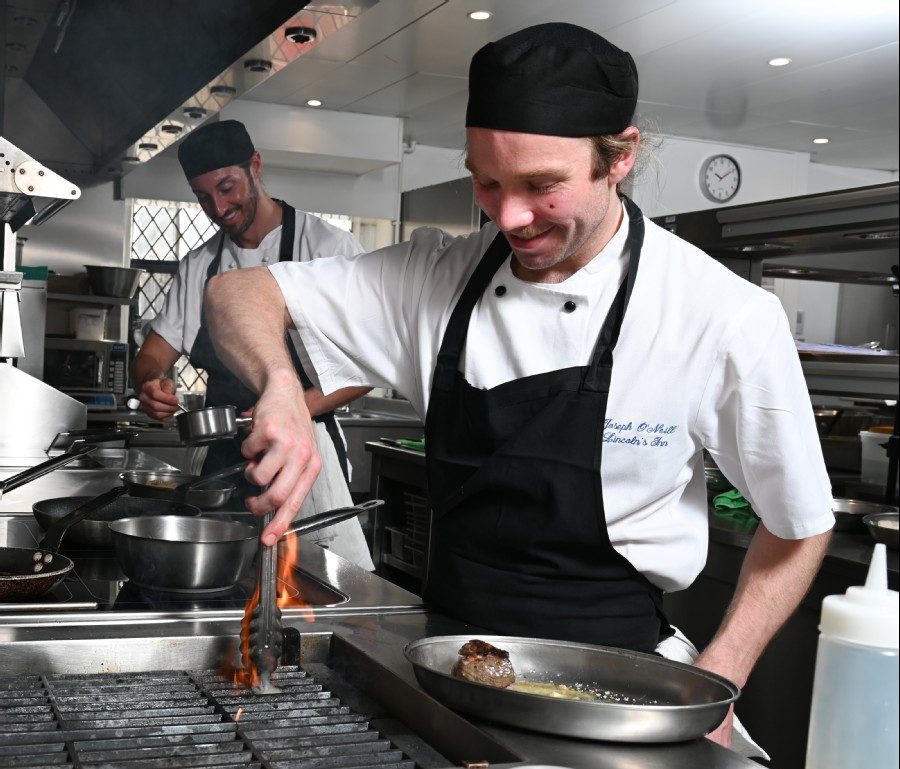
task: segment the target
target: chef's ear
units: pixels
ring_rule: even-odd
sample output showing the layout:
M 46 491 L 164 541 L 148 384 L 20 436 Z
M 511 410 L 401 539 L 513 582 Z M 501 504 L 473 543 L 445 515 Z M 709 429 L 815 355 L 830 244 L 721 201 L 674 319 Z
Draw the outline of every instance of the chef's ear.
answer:
M 252 177 L 256 182 L 260 182 L 263 168 L 263 162 L 259 151 L 254 151 L 249 161 L 249 170 Z
M 610 165 L 609 180 L 612 184 L 617 185 L 625 179 L 631 171 L 634 166 L 637 157 L 637 153 L 641 138 L 639 129 L 635 126 L 628 126 L 617 138 L 621 141 L 627 141 L 630 145 L 630 149 L 622 152 Z

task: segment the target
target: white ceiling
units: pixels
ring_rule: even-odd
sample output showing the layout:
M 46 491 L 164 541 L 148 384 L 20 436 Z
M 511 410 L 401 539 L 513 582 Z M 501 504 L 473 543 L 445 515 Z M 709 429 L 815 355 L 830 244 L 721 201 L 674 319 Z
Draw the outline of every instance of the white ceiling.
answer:
M 898 170 L 898 8 L 894 0 L 527 0 L 383 0 L 247 94 L 242 99 L 303 107 L 309 98 L 320 98 L 327 109 L 405 118 L 405 138 L 421 144 L 453 148 L 463 147 L 468 63 L 477 48 L 508 33 L 540 22 L 563 21 L 590 27 L 633 55 L 641 78 L 638 119 L 662 134 L 811 153 L 814 162 L 894 171 Z M 477 8 L 494 13 L 487 22 L 472 22 L 465 14 Z M 791 65 L 776 69 L 766 63 L 775 56 L 791 57 Z M 828 145 L 812 145 L 811 140 L 821 135 L 831 139 Z

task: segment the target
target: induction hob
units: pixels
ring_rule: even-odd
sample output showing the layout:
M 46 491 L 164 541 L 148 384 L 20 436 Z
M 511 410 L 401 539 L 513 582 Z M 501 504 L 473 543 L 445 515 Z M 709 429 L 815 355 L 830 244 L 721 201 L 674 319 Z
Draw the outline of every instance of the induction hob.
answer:
M 0 601 L 0 613 L 48 612 L 96 610 L 100 612 L 181 612 L 242 610 L 255 591 L 256 565 L 252 563 L 234 586 L 220 591 L 186 591 L 172 592 L 139 586 L 129 581 L 119 566 L 112 548 L 67 548 L 64 541 L 61 553 L 74 561 L 75 566 L 64 579 L 42 596 L 16 601 Z M 288 597 L 312 606 L 333 605 L 347 601 L 347 597 L 299 570 L 294 570 L 291 585 L 279 579 L 278 592 L 285 591 Z M 10 547 L 35 549 L 42 533 L 35 520 L 22 516 L 3 516 L 2 523 L 5 544 Z

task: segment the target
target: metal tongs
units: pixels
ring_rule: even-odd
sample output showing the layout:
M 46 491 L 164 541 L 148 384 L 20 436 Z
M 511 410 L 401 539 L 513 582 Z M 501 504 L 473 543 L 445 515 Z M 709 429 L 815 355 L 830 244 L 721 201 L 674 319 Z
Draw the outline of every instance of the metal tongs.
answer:
M 258 564 L 257 581 L 258 602 L 253 608 L 248 622 L 242 623 L 241 638 L 245 656 L 243 662 L 245 670 L 256 669 L 259 675 L 259 681 L 253 688 L 255 694 L 274 694 L 282 691 L 270 680 L 280 661 L 283 645 L 283 626 L 281 620 L 281 612 L 276 599 L 277 563 L 277 543 L 273 547 L 262 546 Z M 384 504 L 384 500 L 376 499 L 353 506 L 342 508 L 311 516 L 286 533 L 300 535 L 326 527 L 354 517 L 362 512 L 376 508 Z M 263 517 L 263 527 L 267 527 L 274 515 L 272 511 Z
M 258 563 L 257 582 L 258 601 L 252 610 L 250 621 L 242 624 L 242 647 L 245 651 L 246 657 L 243 661 L 245 670 L 256 669 L 259 675 L 259 681 L 253 688 L 254 692 L 260 694 L 276 694 L 282 690 L 271 682 L 271 676 L 277 667 L 281 655 L 283 643 L 283 627 L 281 621 L 281 611 L 276 603 L 277 543 L 273 546 L 262 546 Z M 275 513 L 271 512 L 264 516 L 263 527 L 268 526 Z

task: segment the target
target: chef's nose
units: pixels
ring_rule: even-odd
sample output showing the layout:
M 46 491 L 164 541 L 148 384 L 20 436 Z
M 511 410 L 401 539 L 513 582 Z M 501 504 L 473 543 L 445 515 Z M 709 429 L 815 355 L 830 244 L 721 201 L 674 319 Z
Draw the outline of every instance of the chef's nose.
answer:
M 215 215 L 220 217 L 224 215 L 231 207 L 229 202 L 225 200 L 224 196 L 222 196 L 217 193 L 212 197 L 212 203 Z
M 524 197 L 513 193 L 500 193 L 497 198 L 496 207 L 496 214 L 493 218 L 495 223 L 502 231 L 512 231 L 530 225 L 534 220 L 534 215 L 528 202 Z

